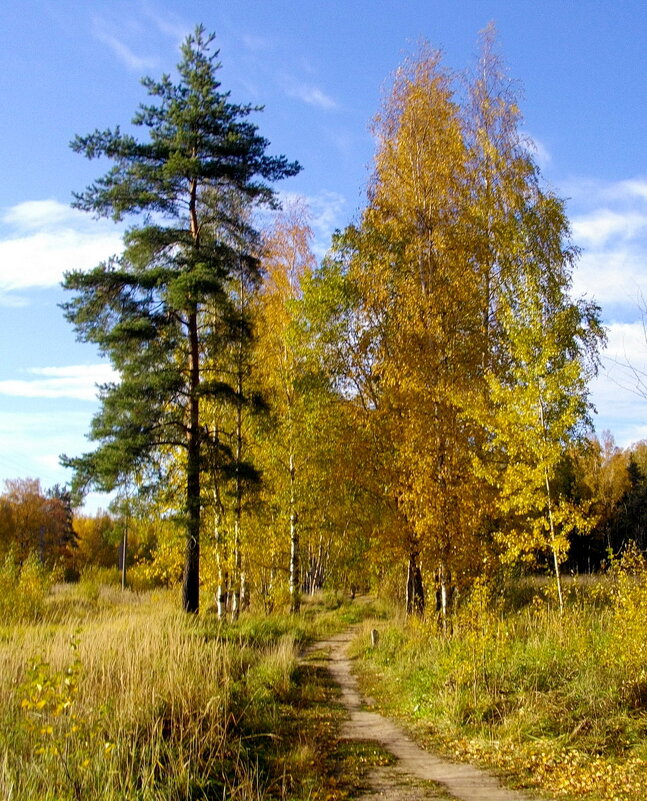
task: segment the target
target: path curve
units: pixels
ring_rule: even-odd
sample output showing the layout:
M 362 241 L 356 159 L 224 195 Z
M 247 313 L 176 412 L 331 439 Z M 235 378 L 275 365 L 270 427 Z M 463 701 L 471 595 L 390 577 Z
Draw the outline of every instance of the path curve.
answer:
M 502 787 L 495 777 L 475 767 L 466 764 L 454 763 L 429 753 L 416 744 L 398 725 L 378 713 L 366 710 L 355 679 L 351 671 L 351 661 L 347 654 L 348 647 L 356 632 L 351 628 L 311 647 L 308 652 L 325 651 L 329 654 L 325 664 L 342 691 L 342 702 L 351 715 L 342 728 L 342 739 L 376 741 L 398 759 L 397 773 L 401 776 L 432 781 L 441 784 L 453 797 L 462 801 L 531 801 L 531 796 Z M 389 796 L 383 789 L 383 779 L 375 784 L 380 796 Z M 405 798 L 402 793 L 391 797 Z

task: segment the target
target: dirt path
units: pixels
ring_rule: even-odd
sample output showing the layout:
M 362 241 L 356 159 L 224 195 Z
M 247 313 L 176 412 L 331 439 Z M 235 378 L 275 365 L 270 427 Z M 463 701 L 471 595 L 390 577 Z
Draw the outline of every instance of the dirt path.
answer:
M 462 801 L 531 801 L 529 795 L 503 788 L 494 777 L 472 766 L 450 762 L 423 750 L 396 724 L 378 713 L 367 711 L 351 671 L 351 662 L 346 653 L 347 647 L 353 637 L 353 630 L 348 630 L 325 641 L 319 642 L 309 650 L 310 658 L 321 652 L 322 660 L 342 690 L 342 702 L 350 713 L 350 718 L 344 725 L 342 737 L 351 740 L 375 741 L 397 758 L 397 766 L 373 769 L 368 779 L 372 791 L 362 796 L 361 801 L 373 801 L 378 798 L 384 801 L 429 801 L 453 798 Z

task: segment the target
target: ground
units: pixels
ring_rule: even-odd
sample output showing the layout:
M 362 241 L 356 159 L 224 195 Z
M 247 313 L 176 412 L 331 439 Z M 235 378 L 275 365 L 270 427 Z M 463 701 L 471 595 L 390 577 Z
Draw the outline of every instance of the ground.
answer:
M 531 796 L 502 787 L 496 778 L 472 766 L 451 762 L 425 751 L 412 740 L 399 726 L 370 708 L 371 702 L 360 695 L 346 650 L 353 637 L 352 628 L 325 641 L 318 642 L 306 652 L 304 659 L 325 665 L 341 689 L 341 700 L 350 716 L 342 728 L 342 737 L 353 742 L 376 742 L 396 759 L 395 765 L 373 766 L 365 778 L 367 788 L 359 801 L 436 801 L 455 799 L 462 801 L 530 801 Z

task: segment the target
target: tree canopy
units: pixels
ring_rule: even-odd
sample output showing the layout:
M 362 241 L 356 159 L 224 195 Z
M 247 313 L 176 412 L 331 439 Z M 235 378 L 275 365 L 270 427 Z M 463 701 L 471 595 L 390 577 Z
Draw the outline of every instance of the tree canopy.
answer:
M 320 265 L 312 250 L 312 226 L 305 206 L 292 205 L 259 233 L 256 207 L 277 205 L 271 182 L 297 173 L 298 164 L 266 154 L 267 144 L 249 118 L 255 107 L 235 105 L 219 87 L 213 38 L 199 28 L 183 45 L 178 81 L 144 79 L 152 104 L 141 106 L 132 123 L 149 134 L 142 141 L 115 128 L 74 139 L 72 147 L 89 158 L 107 157 L 114 166 L 74 200 L 78 207 L 99 215 L 135 219 L 124 238 L 124 252 L 92 270 L 67 274 L 64 285 L 76 294 L 64 309 L 82 339 L 96 343 L 119 371 L 120 380 L 101 389 L 101 409 L 91 424 L 96 450 L 64 461 L 75 468 L 75 488 L 111 489 L 128 480 L 154 500 L 160 515 L 179 515 L 186 525 L 184 608 L 197 612 L 199 582 L 213 586 L 219 615 L 237 615 L 255 589 L 268 607 L 283 597 L 297 613 L 301 593 L 332 579 L 354 589 L 396 575 L 404 581 L 407 609 L 419 613 L 431 605 L 446 626 L 456 591 L 511 563 L 549 558 L 558 581 L 570 537 L 584 535 L 598 512 L 591 487 L 601 481 L 601 467 L 588 455 L 589 490 L 565 478 L 584 458 L 590 411 L 588 386 L 604 336 L 594 302 L 570 294 L 576 256 L 563 201 L 545 186 L 521 129 L 521 117 L 512 84 L 496 51 L 493 28 L 482 33 L 480 57 L 471 74 L 458 77 L 444 66 L 442 54 L 425 45 L 399 68 L 373 124 L 376 152 L 364 210 L 356 222 L 337 234 Z M 624 486 L 627 507 L 638 497 L 643 475 L 636 468 Z M 210 574 L 199 576 L 201 538 Z

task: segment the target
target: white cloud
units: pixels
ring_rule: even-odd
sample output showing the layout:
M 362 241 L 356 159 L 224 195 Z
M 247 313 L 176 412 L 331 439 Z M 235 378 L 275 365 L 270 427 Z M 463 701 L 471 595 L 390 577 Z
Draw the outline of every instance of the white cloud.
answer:
M 48 200 L 26 201 L 6 209 L 1 219 L 6 224 L 21 230 L 31 230 L 54 226 L 78 218 L 79 213 L 70 207 L 53 199 Z
M 599 248 L 606 244 L 610 239 L 617 238 L 625 240 L 634 238 L 647 230 L 647 212 L 643 213 L 639 211 L 617 211 L 606 208 L 602 208 L 585 215 L 575 218 L 572 222 L 572 229 L 574 237 L 580 242 L 593 248 Z
M 636 319 L 638 298 L 647 288 L 647 182 L 640 178 L 608 183 L 588 180 L 572 182 L 565 187 L 571 197 L 570 206 L 576 209 L 570 214 L 574 243 L 582 247 L 582 255 L 574 275 L 574 289 L 577 294 L 584 292 L 592 295 L 602 305 L 603 311 L 614 306 L 613 315 L 625 320 Z
M 612 183 L 603 187 L 603 193 L 612 200 L 627 201 L 637 198 L 647 201 L 647 180 L 639 178 L 628 179 Z
M 587 294 L 600 304 L 608 333 L 608 344 L 603 354 L 600 374 L 591 384 L 592 400 L 598 411 L 595 421 L 596 431 L 611 430 L 620 446 L 624 447 L 647 436 L 647 341 L 641 315 L 642 298 L 647 295 L 647 181 L 640 177 L 613 182 L 586 179 L 572 181 L 561 187 L 570 198 L 569 205 L 574 243 L 582 247 L 582 254 L 573 276 L 573 290 L 576 295 Z
M 647 336 L 641 319 L 627 323 L 613 323 L 608 326 L 608 343 L 603 353 L 600 373 L 591 385 L 591 399 L 598 412 L 594 420 L 597 431 L 611 430 L 618 444 L 625 447 L 647 436 Z
M 604 352 L 606 357 L 615 361 L 626 361 L 637 364 L 647 362 L 647 333 L 645 329 L 645 325 L 642 320 L 626 323 L 611 323 L 607 328 L 608 341 Z
M 597 432 L 611 431 L 618 445 L 625 447 L 647 437 L 647 398 L 634 391 L 628 383 L 631 379 L 630 374 L 623 374 L 613 365 L 607 365 L 591 385 L 591 400 L 597 411 L 593 421 Z
M 630 315 L 635 316 L 638 299 L 647 281 L 647 273 L 644 253 L 641 247 L 624 245 L 620 247 L 596 250 L 590 249 L 584 250 L 575 270 L 573 278 L 573 291 L 576 296 L 586 295 L 594 299 L 604 307 L 625 305 Z
M 639 197 L 642 199 L 647 201 L 647 180 L 629 180 L 622 183 L 629 194 Z
M 0 241 L 0 292 L 9 292 L 34 287 L 47 287 L 54 286 L 60 282 L 65 271 L 90 268 L 112 255 L 121 248 L 121 239 L 118 235 L 98 236 L 68 229 L 52 233 L 36 233 L 32 236 Z
M 138 72 L 156 67 L 158 62 L 157 59 L 137 55 L 123 42 L 116 37 L 104 31 L 96 31 L 95 37 L 108 46 L 122 63 L 130 70 Z
M 631 205 L 641 200 L 647 200 L 647 179 L 639 177 L 608 182 L 597 179 L 587 178 L 574 178 L 562 183 L 562 190 L 582 208 L 594 209 L 609 204 Z
M 107 363 L 58 367 L 29 368 L 25 372 L 36 378 L 22 379 L 9 379 L 0 381 L 0 395 L 19 397 L 59 399 L 63 398 L 88 401 L 95 401 L 97 397 L 97 384 L 107 383 L 117 381 L 119 377 L 117 372 Z
M 298 99 L 308 104 L 322 109 L 326 111 L 337 109 L 338 105 L 336 101 L 317 87 L 297 80 L 292 77 L 286 76 L 283 81 L 285 93 L 289 96 Z
M 121 230 L 111 222 L 93 220 L 83 213 L 54 200 L 24 202 L 5 210 L 0 219 L 10 230 L 8 234 L 3 231 L 0 235 L 0 305 L 22 305 L 26 299 L 14 296 L 16 291 L 56 286 L 62 280 L 64 271 L 91 268 L 122 250 Z

